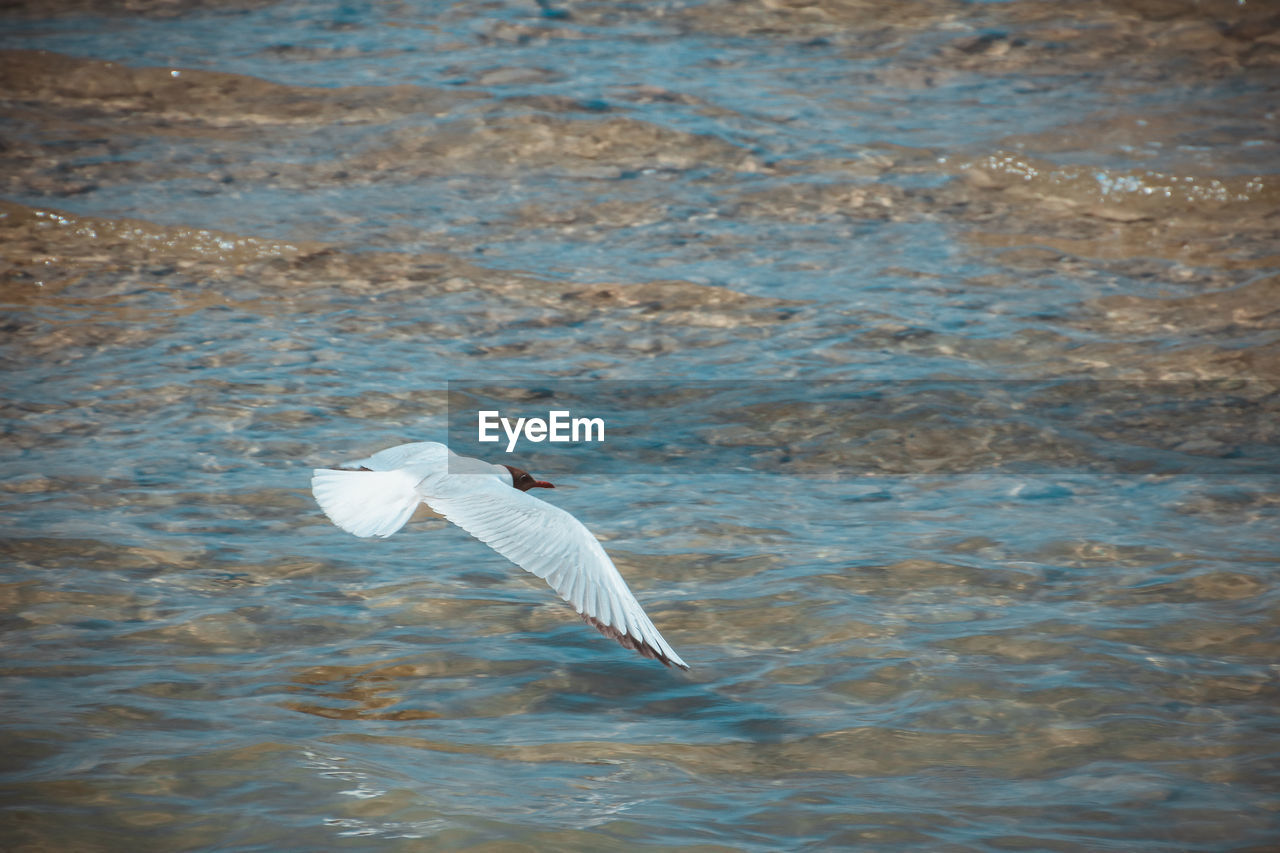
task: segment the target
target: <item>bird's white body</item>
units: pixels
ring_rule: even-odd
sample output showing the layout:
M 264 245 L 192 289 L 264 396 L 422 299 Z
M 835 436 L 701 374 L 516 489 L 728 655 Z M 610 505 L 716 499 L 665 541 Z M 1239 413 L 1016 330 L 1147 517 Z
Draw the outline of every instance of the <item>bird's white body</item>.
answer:
M 387 537 L 405 524 L 421 502 L 526 570 L 545 581 L 595 628 L 625 646 L 669 665 L 689 668 L 654 627 L 600 543 L 574 516 L 513 486 L 513 473 L 506 467 L 455 454 L 441 443 L 423 442 L 396 446 L 334 469 L 315 469 L 311 486 L 317 502 L 332 522 L 344 530 L 360 537 Z

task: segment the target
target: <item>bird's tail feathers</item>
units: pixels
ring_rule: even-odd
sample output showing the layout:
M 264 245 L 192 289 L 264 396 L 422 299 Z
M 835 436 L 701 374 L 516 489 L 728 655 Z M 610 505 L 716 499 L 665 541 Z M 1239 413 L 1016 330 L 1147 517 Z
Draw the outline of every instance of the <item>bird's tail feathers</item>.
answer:
M 410 518 L 420 501 L 414 477 L 402 470 L 381 471 L 322 469 L 314 469 L 311 484 L 314 497 L 328 518 L 341 529 L 360 537 L 387 537 L 399 530 Z

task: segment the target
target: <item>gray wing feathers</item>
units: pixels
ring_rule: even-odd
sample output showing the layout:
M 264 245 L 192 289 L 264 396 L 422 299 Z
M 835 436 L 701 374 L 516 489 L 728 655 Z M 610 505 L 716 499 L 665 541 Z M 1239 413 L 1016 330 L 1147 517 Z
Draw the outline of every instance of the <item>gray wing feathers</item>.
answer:
M 592 625 L 625 646 L 666 663 L 688 668 L 653 625 L 600 544 L 585 526 L 564 510 L 492 480 L 492 486 L 472 483 L 462 492 L 424 495 L 425 502 L 433 509 L 527 571 L 544 580 Z

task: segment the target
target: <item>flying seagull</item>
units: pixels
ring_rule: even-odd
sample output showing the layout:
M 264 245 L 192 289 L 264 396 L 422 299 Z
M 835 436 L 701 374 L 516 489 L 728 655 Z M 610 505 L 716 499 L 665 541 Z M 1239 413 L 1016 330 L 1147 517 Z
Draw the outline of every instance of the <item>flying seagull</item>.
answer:
M 690 669 L 656 629 L 597 539 L 570 513 L 527 493 L 531 488 L 555 488 L 521 469 L 454 454 L 444 445 L 433 441 L 399 445 L 335 468 L 314 469 L 311 483 L 314 497 L 328 518 L 341 529 L 360 537 L 387 537 L 401 529 L 421 502 L 530 573 L 544 580 L 591 625 L 626 648 L 670 666 Z

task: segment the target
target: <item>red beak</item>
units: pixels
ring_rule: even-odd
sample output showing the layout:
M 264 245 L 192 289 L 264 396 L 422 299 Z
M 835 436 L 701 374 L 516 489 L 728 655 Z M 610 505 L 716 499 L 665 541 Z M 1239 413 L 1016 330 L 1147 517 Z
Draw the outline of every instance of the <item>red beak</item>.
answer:
M 555 487 L 552 483 L 545 481 L 534 481 L 533 487 L 549 488 L 550 489 Z

